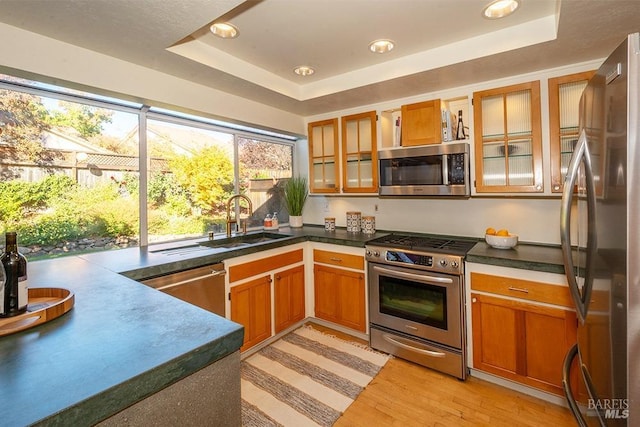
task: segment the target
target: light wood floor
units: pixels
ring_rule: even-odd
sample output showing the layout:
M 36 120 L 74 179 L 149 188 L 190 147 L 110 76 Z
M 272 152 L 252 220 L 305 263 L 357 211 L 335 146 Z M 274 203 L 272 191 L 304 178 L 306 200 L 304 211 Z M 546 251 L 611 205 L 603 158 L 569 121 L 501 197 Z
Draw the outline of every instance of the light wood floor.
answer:
M 364 426 L 370 427 L 384 426 L 419 427 L 432 426 L 533 426 L 572 426 L 576 425 L 568 409 L 488 382 L 471 376 L 464 382 L 452 377 L 397 358 L 392 358 L 341 417 L 335 427 Z M 346 334 L 315 324 L 310 324 L 315 328 L 348 340 L 361 341 Z

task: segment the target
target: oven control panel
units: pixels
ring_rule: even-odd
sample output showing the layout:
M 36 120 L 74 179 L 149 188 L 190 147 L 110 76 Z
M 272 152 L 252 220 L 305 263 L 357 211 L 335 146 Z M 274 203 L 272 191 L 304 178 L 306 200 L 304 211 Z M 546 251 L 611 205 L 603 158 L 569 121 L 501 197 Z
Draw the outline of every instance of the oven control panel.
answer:
M 385 261 L 390 262 L 431 267 L 433 266 L 433 256 L 405 252 L 401 251 L 386 250 L 383 252 L 385 256 Z
M 436 253 L 428 253 L 413 251 L 392 249 L 374 246 L 366 246 L 366 260 L 377 263 L 393 265 L 400 265 L 419 269 L 442 272 L 459 275 L 463 274 L 463 262 L 461 256 Z

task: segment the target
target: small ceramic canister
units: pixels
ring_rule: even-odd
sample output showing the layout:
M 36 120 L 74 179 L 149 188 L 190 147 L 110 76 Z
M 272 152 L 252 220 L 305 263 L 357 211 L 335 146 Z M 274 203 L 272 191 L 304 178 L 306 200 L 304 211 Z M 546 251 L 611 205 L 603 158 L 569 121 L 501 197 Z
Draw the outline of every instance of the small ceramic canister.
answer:
M 347 231 L 350 232 L 359 233 L 361 230 L 361 212 L 351 211 L 346 213 L 347 221 Z
M 336 228 L 335 218 L 333 217 L 325 217 L 324 220 L 325 227 L 325 231 L 329 231 L 330 232 L 335 231 L 335 226 Z
M 371 234 L 375 233 L 375 217 L 373 216 L 363 216 L 361 222 L 362 232 L 367 234 Z

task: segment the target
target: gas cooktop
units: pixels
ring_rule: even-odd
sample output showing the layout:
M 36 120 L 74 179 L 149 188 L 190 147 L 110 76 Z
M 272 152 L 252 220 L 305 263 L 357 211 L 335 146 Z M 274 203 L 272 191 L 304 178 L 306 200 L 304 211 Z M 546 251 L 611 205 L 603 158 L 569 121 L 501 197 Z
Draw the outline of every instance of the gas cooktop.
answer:
M 389 248 L 413 250 L 414 251 L 420 251 L 446 253 L 463 256 L 477 243 L 475 240 L 467 240 L 459 238 L 454 238 L 423 236 L 400 234 L 394 234 L 396 233 L 370 240 L 366 245 L 375 245 Z

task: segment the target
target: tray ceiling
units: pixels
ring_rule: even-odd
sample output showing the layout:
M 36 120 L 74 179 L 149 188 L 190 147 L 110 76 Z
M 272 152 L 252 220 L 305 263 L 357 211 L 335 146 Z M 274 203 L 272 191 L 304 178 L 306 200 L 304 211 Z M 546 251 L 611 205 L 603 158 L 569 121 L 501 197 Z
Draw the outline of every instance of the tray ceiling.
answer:
M 265 0 L 260 1 L 158 0 L 0 0 L 0 22 L 189 80 L 284 110 L 304 115 L 310 115 L 389 100 L 554 67 L 604 58 L 628 33 L 640 30 L 640 2 L 633 0 L 520 0 L 521 6 L 512 16 L 499 20 L 486 20 L 480 14 L 488 0 Z M 209 24 L 218 20 L 230 21 L 240 30 L 239 38 L 224 40 L 209 33 Z M 397 46 L 387 54 L 373 54 L 368 49 L 369 42 L 382 38 L 393 39 Z M 310 64 L 317 72 L 305 79 L 293 73 L 293 67 Z

